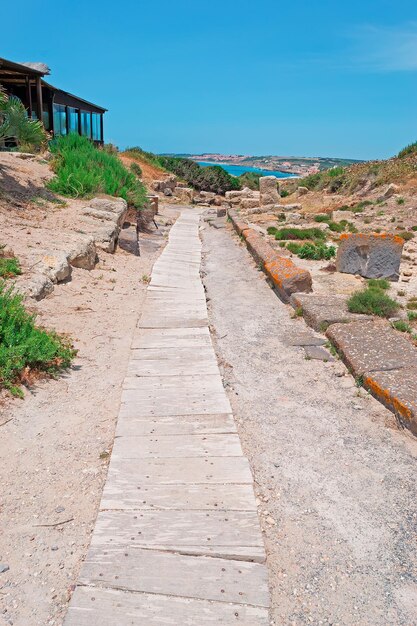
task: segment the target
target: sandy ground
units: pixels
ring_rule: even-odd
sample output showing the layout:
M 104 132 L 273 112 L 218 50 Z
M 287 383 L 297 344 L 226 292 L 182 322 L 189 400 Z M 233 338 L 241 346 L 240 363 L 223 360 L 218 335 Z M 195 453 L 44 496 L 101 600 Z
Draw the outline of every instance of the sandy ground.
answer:
M 309 330 L 301 319 L 290 319 L 291 309 L 280 302 L 268 285 L 244 247 L 230 230 L 216 230 L 205 224 L 203 228 L 205 283 L 209 305 L 209 313 L 218 354 L 244 448 L 252 466 L 267 550 L 272 600 L 271 622 L 277 626 L 308 624 L 334 626 L 409 626 L 417 623 L 416 485 L 415 476 L 417 441 L 406 432 L 397 430 L 393 416 L 374 399 L 356 388 L 354 381 L 340 362 L 326 363 L 305 359 L 303 349 L 287 345 L 287 338 Z
M 133 256 L 134 230 L 131 226 L 122 232 L 119 250 L 113 255 L 100 253 L 100 262 L 92 272 L 74 269 L 72 282 L 56 286 L 52 295 L 33 306 L 38 313 L 39 324 L 67 333 L 72 337 L 79 352 L 71 370 L 56 381 L 44 381 L 27 391 L 24 400 L 5 400 L 0 411 L 1 502 L 0 563 L 9 569 L 0 574 L 0 624 L 19 626 L 56 626 L 61 624 L 72 587 L 77 579 L 81 561 L 87 550 L 104 482 L 120 400 L 121 384 L 125 374 L 133 330 L 140 314 L 148 277 L 153 264 L 166 240 L 163 228 L 141 235 L 141 258 Z M 162 208 L 162 213 L 171 217 L 178 212 Z

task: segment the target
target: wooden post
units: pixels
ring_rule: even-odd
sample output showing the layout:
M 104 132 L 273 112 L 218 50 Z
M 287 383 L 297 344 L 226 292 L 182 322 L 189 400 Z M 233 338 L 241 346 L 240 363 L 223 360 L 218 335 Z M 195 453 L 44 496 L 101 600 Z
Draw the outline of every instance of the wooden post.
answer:
M 33 111 L 32 106 L 32 105 L 31 84 L 29 76 L 26 76 L 26 89 L 27 93 L 28 113 L 29 117 L 32 118 Z
M 36 79 L 37 97 L 37 108 L 38 118 L 43 124 L 43 108 L 42 89 L 41 78 L 39 75 Z

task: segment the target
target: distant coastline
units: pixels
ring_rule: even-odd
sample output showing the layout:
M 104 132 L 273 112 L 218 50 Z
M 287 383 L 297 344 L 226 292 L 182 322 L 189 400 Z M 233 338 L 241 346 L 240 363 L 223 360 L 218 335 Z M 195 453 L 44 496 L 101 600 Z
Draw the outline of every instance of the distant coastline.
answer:
M 218 161 L 195 161 L 203 167 L 214 166 L 219 166 L 221 167 L 230 174 L 237 177 L 245 173 L 251 172 L 265 176 L 274 176 L 277 178 L 285 178 L 296 177 L 295 173 L 267 168 L 260 168 L 243 165 L 239 165 L 231 163 Z

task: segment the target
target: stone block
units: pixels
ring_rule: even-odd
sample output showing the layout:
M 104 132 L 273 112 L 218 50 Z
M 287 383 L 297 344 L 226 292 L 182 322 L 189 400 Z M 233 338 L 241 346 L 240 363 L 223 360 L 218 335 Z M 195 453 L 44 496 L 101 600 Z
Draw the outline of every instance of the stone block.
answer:
M 346 220 L 350 220 L 355 219 L 355 215 L 356 214 L 351 211 L 346 211 L 336 210 L 332 212 L 332 220 L 337 221 Z
M 341 234 L 340 241 L 336 261 L 336 269 L 340 272 L 354 274 L 358 274 L 366 278 L 386 278 L 393 281 L 398 281 L 399 277 L 399 271 L 404 240 L 396 236 L 385 234 Z
M 365 388 L 384 405 L 394 413 L 400 425 L 410 430 L 413 434 L 417 436 L 417 350 L 408 340 L 395 330 L 386 321 L 369 321 L 362 323 L 353 323 L 345 325 L 337 324 L 331 326 L 326 333 L 337 349 L 343 360 L 355 377 L 362 380 Z
M 336 295 L 304 294 L 294 293 L 291 297 L 290 302 L 295 309 L 301 308 L 306 323 L 316 331 L 323 332 L 332 324 L 339 323 L 346 323 L 354 321 L 365 321 L 371 319 L 369 316 L 355 314 L 348 311 L 347 302 L 347 297 Z
M 279 202 L 278 183 L 278 179 L 274 176 L 259 177 L 260 199 L 260 205 L 263 206 L 277 203 Z
M 287 302 L 292 294 L 298 292 L 308 292 L 312 291 L 312 278 L 310 273 L 306 270 L 298 267 L 288 258 L 280 257 L 276 252 L 276 258 L 272 261 L 265 263 L 265 270 L 268 276 L 271 280 L 276 290 L 282 299 Z

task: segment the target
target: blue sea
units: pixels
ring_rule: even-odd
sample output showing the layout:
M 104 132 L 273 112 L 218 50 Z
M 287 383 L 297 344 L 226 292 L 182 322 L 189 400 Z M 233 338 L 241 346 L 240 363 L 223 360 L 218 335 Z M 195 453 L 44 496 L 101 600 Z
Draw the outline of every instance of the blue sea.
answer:
M 263 176 L 274 176 L 278 178 L 284 178 L 293 177 L 294 175 L 289 173 L 277 171 L 266 170 L 250 167 L 209 162 L 196 162 L 200 165 L 204 167 L 216 165 L 220 166 L 233 176 L 239 176 L 247 172 L 251 172 L 259 174 Z

